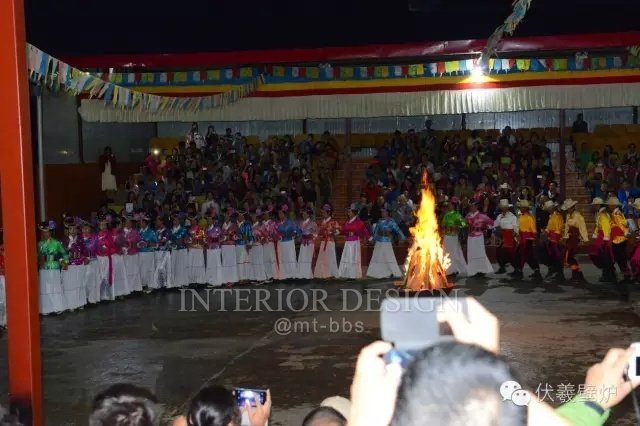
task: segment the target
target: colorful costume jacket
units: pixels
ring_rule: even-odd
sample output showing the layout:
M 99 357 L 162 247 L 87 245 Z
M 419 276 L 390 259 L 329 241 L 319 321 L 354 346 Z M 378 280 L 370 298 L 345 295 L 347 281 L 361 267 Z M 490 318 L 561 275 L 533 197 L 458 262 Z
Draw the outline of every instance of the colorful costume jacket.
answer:
M 237 245 L 245 245 L 253 243 L 254 239 L 252 226 L 248 221 L 244 221 L 239 224 L 238 229 L 238 238 L 236 242 Z
M 163 228 L 155 230 L 156 242 L 158 251 L 167 251 L 171 249 L 170 238 L 169 230 L 163 227 Z
M 207 238 L 204 230 L 196 223 L 191 226 L 189 230 L 189 235 L 187 239 L 188 244 L 189 248 L 196 249 L 201 249 L 205 247 L 207 243 Z
M 346 236 L 346 241 L 358 241 L 362 237 L 368 239 L 371 237 L 369 232 L 366 227 L 363 221 L 361 221 L 357 216 L 352 219 L 347 221 L 342 227 L 341 233 Z
M 564 236 L 563 238 L 577 241 L 588 242 L 588 235 L 585 221 L 583 216 L 577 211 L 572 212 L 574 213 L 567 214 L 565 225 Z
M 81 237 L 77 235 L 75 236 L 68 236 L 64 238 L 63 243 L 64 249 L 68 252 L 69 256 L 69 265 L 84 265 L 88 260 L 87 250 L 85 246 Z
M 528 212 L 522 212 L 518 218 L 518 226 L 520 238 L 520 244 L 522 245 L 526 243 L 526 241 L 533 240 L 537 239 L 537 231 L 535 218 Z
M 138 247 L 141 252 L 152 252 L 156 250 L 158 240 L 155 232 L 151 228 L 147 227 L 145 228 L 141 228 L 139 232 L 140 237 L 140 241 L 138 243 Z
M 613 244 L 618 244 L 622 243 L 626 241 L 629 234 L 629 230 L 628 223 L 624 215 L 620 209 L 617 207 L 611 215 L 611 238 Z
M 477 237 L 483 235 L 485 230 L 493 228 L 494 221 L 484 214 L 479 211 L 475 212 L 471 212 L 467 214 L 466 219 L 470 229 L 469 236 L 473 237 Z
M 38 252 L 40 260 L 40 268 L 50 270 L 60 269 L 61 265 L 65 263 L 69 259 L 66 252 L 60 241 L 51 238 L 51 239 L 40 241 L 38 244 Z
M 252 225 L 252 230 L 254 241 L 256 244 L 263 245 L 266 241 L 267 240 L 266 229 L 265 225 L 261 222 L 260 221 L 256 222 Z
M 223 245 L 235 245 L 238 238 L 238 228 L 236 223 L 230 221 L 224 223 L 222 227 L 222 236 L 221 240 Z
M 299 227 L 301 233 L 302 239 L 302 244 L 307 245 L 312 244 L 318 233 L 318 228 L 316 222 L 309 218 L 300 222 Z
M 297 223 L 290 219 L 286 219 L 278 225 L 277 229 L 279 237 L 282 241 L 290 241 L 298 235 L 300 235 L 301 231 Z
M 374 237 L 375 242 L 391 242 L 393 234 L 397 235 L 399 239 L 403 241 L 406 240 L 406 237 L 400 229 L 396 221 L 392 218 L 385 218 L 387 219 L 382 219 L 376 223 L 373 231 Z
M 100 230 L 97 235 L 96 248 L 96 254 L 99 256 L 109 256 L 115 253 L 115 247 L 113 239 L 110 230 Z
M 318 235 L 321 241 L 321 245 L 325 247 L 327 242 L 335 240 L 335 236 L 339 235 L 341 230 L 339 223 L 331 217 L 329 217 L 322 220 L 318 222 Z
M 188 230 L 184 226 L 180 225 L 181 226 L 174 226 L 169 232 L 169 238 L 171 245 L 173 249 L 185 249 L 186 247 L 185 240 L 188 235 Z
M 85 255 L 90 258 L 94 260 L 97 255 L 97 250 L 98 240 L 96 235 L 89 233 L 82 233 L 81 238 L 82 242 L 85 248 Z
M 545 230 L 547 234 L 548 240 L 554 243 L 558 243 L 562 237 L 564 232 L 564 219 L 561 213 L 554 211 L 550 216 Z
M 277 227 L 278 225 L 274 221 L 269 219 L 263 223 L 263 232 L 265 236 L 265 242 L 272 242 L 276 241 L 279 237 L 278 230 L 277 232 Z
M 123 253 L 133 255 L 137 254 L 139 250 L 139 243 L 141 242 L 141 238 L 139 233 L 137 229 L 133 228 L 124 228 L 123 234 L 125 241 L 125 245 L 123 249 Z
M 208 249 L 218 249 L 220 246 L 220 242 L 222 231 L 220 227 L 216 224 L 213 224 L 208 227 L 206 231 L 207 245 Z
M 111 235 L 113 243 L 114 251 L 112 254 L 126 254 L 127 242 L 124 235 L 124 230 L 117 228 L 111 229 Z
M 445 213 L 442 219 L 442 228 L 445 235 L 457 236 L 461 228 L 466 228 L 467 224 L 461 214 L 456 210 L 450 210 Z

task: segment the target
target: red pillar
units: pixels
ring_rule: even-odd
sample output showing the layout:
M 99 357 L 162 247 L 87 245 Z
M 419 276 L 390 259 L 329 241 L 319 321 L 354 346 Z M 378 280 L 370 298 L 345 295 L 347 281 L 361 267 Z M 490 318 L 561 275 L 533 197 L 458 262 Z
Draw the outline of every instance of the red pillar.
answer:
M 33 180 L 28 77 L 27 70 L 24 10 L 23 0 L 1 0 L 0 5 L 0 85 L 0 93 L 4 94 L 0 105 L 0 140 L 4 141 L 0 164 L 0 183 L 2 187 L 2 211 L 4 228 L 6 275 L 9 398 L 12 408 L 20 411 L 21 417 L 35 426 L 43 426 L 39 311 L 37 261 L 35 234 L 34 186 Z

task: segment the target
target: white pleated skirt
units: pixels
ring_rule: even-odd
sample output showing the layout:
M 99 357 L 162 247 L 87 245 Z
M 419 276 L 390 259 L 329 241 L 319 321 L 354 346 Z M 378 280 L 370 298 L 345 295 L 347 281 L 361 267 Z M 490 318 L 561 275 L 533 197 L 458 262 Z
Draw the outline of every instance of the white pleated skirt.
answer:
M 143 287 L 153 287 L 153 283 L 155 266 L 155 252 L 140 252 L 139 257 L 140 273 L 141 283 Z
M 236 258 L 237 257 L 235 245 L 223 245 L 221 248 L 221 258 L 222 280 L 224 284 L 235 283 L 239 281 L 238 274 L 238 266 Z
M 72 310 L 82 307 L 87 303 L 87 293 L 85 281 L 87 274 L 87 267 L 84 265 L 69 265 L 67 269 L 61 272 L 62 285 L 65 301 L 66 309 Z
M 171 251 L 170 258 L 171 256 L 171 266 L 172 278 L 170 287 L 183 287 L 189 285 L 189 268 L 188 261 L 189 263 L 188 250 L 186 249 L 177 249 Z
M 109 256 L 97 256 L 98 270 L 98 279 L 100 283 L 100 300 L 115 300 L 115 292 L 113 282 L 109 283 L 110 273 L 110 268 L 109 266 L 110 260 Z
M 85 265 L 85 275 L 84 279 L 86 295 L 87 302 L 92 304 L 97 303 L 101 300 L 101 288 L 100 265 L 97 259 L 92 259 L 89 264 Z
M 215 249 L 206 249 L 206 274 L 205 279 L 206 283 L 212 286 L 220 286 L 223 284 L 222 275 L 222 270 L 221 251 L 220 247 Z
M 202 284 L 206 283 L 205 251 L 201 248 L 188 249 L 189 280 L 189 283 L 196 284 Z
M 338 269 L 335 245 L 335 241 L 330 241 L 326 242 L 321 242 L 319 249 L 314 272 L 314 277 L 323 279 L 338 277 Z
M 58 313 L 67 309 L 62 285 L 61 271 L 57 269 L 53 270 L 40 269 L 39 274 L 40 304 L 40 313 L 44 315 L 52 313 Z
M 116 254 L 112 256 L 113 278 L 113 289 L 115 297 L 125 296 L 133 292 L 129 285 L 128 280 L 127 272 L 123 255 Z
M 139 258 L 140 260 L 139 254 L 128 254 L 123 256 L 127 278 L 129 293 L 138 291 L 142 291 L 142 284 L 140 263 Z
M 6 297 L 5 276 L 0 274 L 0 326 L 5 327 L 6 325 Z
M 468 276 L 467 265 L 460 243 L 458 236 L 445 235 L 443 241 L 445 254 L 447 254 L 450 260 L 450 264 L 445 273 L 449 275 L 456 273 L 460 276 Z
M 284 280 L 297 278 L 298 272 L 294 240 L 288 241 L 278 241 L 277 245 L 279 266 L 279 279 Z
M 249 258 L 251 273 L 250 279 L 254 281 L 261 282 L 267 280 L 267 277 L 265 269 L 265 259 L 264 248 L 262 244 L 253 245 L 249 251 Z
M 238 281 L 245 281 L 250 279 L 252 274 L 251 269 L 251 265 L 249 262 L 249 257 L 246 245 L 236 245 L 236 260 L 238 267 Z
M 346 241 L 342 253 L 338 271 L 338 276 L 341 278 L 354 279 L 358 279 L 362 278 L 361 251 L 360 241 Z
M 315 249 L 315 244 L 312 242 L 308 244 L 301 244 L 300 249 L 298 254 L 297 267 L 297 279 L 313 279 L 313 271 L 312 267 L 313 257 Z
M 479 273 L 489 274 L 494 272 L 493 267 L 487 256 L 485 247 L 484 236 L 480 235 L 481 236 L 473 237 L 469 236 L 467 240 L 467 257 L 468 261 L 467 272 L 470 277 Z
M 167 288 L 172 287 L 172 266 L 171 251 L 158 251 L 154 253 L 154 268 L 153 279 L 150 287 L 154 289 Z
M 274 242 L 266 242 L 263 247 L 264 263 L 266 278 L 268 280 L 275 279 L 279 279 L 279 269 L 278 262 L 276 254 L 276 250 Z
M 391 242 L 383 242 L 379 241 L 375 243 L 370 263 L 367 269 L 367 276 L 373 278 L 379 279 L 392 277 L 401 278 L 402 274 L 395 256 Z

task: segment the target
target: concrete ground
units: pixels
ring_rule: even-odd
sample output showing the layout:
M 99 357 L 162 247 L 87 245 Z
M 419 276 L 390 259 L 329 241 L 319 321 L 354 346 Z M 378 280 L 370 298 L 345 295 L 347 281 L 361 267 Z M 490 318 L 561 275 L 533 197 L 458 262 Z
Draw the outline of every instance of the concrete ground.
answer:
M 89 307 L 82 311 L 42 318 L 43 373 L 47 425 L 85 425 L 92 396 L 112 383 L 127 381 L 148 387 L 164 402 L 169 413 L 178 412 L 193 393 L 207 381 L 225 385 L 271 389 L 274 403 L 272 425 L 299 425 L 304 414 L 329 395 L 348 395 L 356 355 L 361 347 L 380 337 L 376 297 L 391 287 L 390 281 L 288 283 L 210 294 L 208 311 L 198 302 L 192 312 L 192 294 L 175 291 L 133 296 L 121 301 Z M 610 286 L 597 283 L 597 270 L 587 265 L 585 272 L 591 284 L 559 286 L 525 281 L 511 282 L 497 277 L 461 279 L 456 282 L 461 294 L 474 295 L 500 319 L 502 351 L 520 373 L 522 385 L 535 393 L 539 385 L 552 387 L 553 404 L 558 404 L 557 386 L 571 384 L 577 390 L 589 366 L 600 360 L 608 348 L 640 341 L 639 289 L 633 285 L 631 303 L 621 303 Z M 632 424 L 632 401 L 628 400 L 615 410 L 610 424 Z M 311 301 L 325 296 L 318 290 L 326 290 L 327 299 L 313 307 Z M 0 390 L 6 390 L 6 374 L 0 375 Z M 6 349 L 2 347 L 0 357 L 6 361 Z M 200 290 L 199 294 L 206 303 L 206 290 Z

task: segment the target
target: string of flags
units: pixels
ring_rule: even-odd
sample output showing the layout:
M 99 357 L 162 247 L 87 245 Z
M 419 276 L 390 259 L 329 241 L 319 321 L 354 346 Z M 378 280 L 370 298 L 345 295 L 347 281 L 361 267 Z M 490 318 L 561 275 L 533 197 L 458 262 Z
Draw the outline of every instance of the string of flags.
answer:
M 154 112 L 179 109 L 186 110 L 200 110 L 221 107 L 236 102 L 240 99 L 252 95 L 264 82 L 264 76 L 259 74 L 246 83 L 237 85 L 231 90 L 221 93 L 206 96 L 176 97 L 156 95 L 142 92 L 130 87 L 143 80 L 136 77 L 137 73 L 116 74 L 112 73 L 95 74 L 77 69 L 64 62 L 59 60 L 27 43 L 28 68 L 31 80 L 35 82 L 40 82 L 53 90 L 63 88 L 74 95 L 87 94 L 92 98 L 104 99 L 105 104 L 123 108 L 134 108 L 138 107 Z M 146 73 L 146 79 L 151 74 L 159 74 L 157 79 L 161 80 L 164 74 L 164 84 L 172 83 L 167 77 L 167 73 Z M 188 72 L 176 73 L 179 79 Z M 197 71 L 198 77 L 202 79 L 202 71 Z M 192 71 L 190 75 L 195 76 L 196 71 Z M 253 77 L 253 69 L 250 76 Z M 233 79 L 233 70 L 231 75 Z

